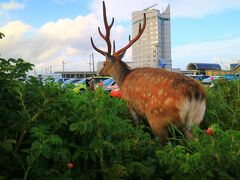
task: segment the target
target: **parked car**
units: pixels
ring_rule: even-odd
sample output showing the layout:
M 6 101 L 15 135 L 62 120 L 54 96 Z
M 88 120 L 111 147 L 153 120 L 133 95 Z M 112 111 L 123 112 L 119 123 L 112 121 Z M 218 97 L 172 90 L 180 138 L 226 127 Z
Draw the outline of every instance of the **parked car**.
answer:
M 198 76 L 201 80 L 201 81 L 209 77 L 208 75 L 198 75 Z
M 44 82 L 45 80 L 48 81 L 50 80 L 48 79 L 52 79 L 54 82 L 60 79 L 62 79 L 62 75 L 60 74 L 38 74 L 36 78 L 40 81 Z
M 86 83 L 86 78 L 82 78 L 82 79 L 74 83 L 75 87 L 76 86 L 80 84 Z
M 203 79 L 202 82 L 204 84 L 212 84 L 214 80 L 218 79 L 222 76 L 210 76 L 210 77 Z
M 68 78 L 58 78 L 60 79 L 55 79 L 54 82 L 59 83 L 63 83 L 68 80 L 70 79 Z
M 117 98 L 121 98 L 122 96 L 121 92 L 117 84 L 116 84 L 114 85 L 113 86 L 113 87 L 110 93 L 110 96 L 113 97 Z
M 72 90 L 76 93 L 80 93 L 78 92 L 83 93 L 87 88 L 86 81 L 91 79 L 91 77 L 87 77 L 89 78 L 86 78 L 74 84 L 76 87 Z M 98 76 L 94 77 L 94 83 L 95 87 L 99 84 L 101 80 L 103 81 L 110 78 L 111 77 L 103 76 Z
M 236 73 L 238 74 L 227 74 L 223 76 L 224 79 L 231 80 L 240 80 L 240 74 Z
M 71 78 L 73 79 L 69 79 L 63 82 L 62 87 L 63 87 L 70 84 L 74 84 L 80 81 L 82 79 Z
M 191 77 L 199 81 L 203 81 L 202 80 L 207 78 L 210 76 L 204 75 L 188 75 L 186 76 Z
M 110 92 L 111 92 L 111 91 L 116 83 L 113 78 L 110 78 L 103 81 L 103 87 L 105 91 Z
M 187 75 L 187 76 L 199 81 L 201 81 L 201 78 L 197 75 Z

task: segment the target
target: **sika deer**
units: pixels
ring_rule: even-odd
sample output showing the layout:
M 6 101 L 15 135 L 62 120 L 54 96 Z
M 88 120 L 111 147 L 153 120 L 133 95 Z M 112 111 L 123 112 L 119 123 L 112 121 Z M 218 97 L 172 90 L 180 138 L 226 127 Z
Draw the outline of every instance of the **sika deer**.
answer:
M 110 30 L 114 22 L 114 17 L 111 22 L 110 26 L 107 21 L 105 4 L 103 1 L 103 11 L 104 23 L 106 31 L 106 35 L 103 35 L 99 27 L 98 30 L 101 37 L 106 41 L 107 47 L 107 52 L 102 51 L 96 47 L 91 37 L 91 43 L 94 49 L 106 57 L 104 65 L 99 74 L 102 75 L 108 75 L 112 76 L 118 85 L 122 93 L 122 98 L 126 100 L 129 110 L 132 115 L 134 120 L 138 122 L 138 117 L 143 117 L 147 119 L 154 135 L 160 137 L 163 143 L 168 136 L 168 130 L 167 126 L 170 122 L 183 130 L 186 138 L 191 138 L 191 125 L 199 125 L 203 118 L 206 106 L 206 95 L 203 86 L 195 80 L 182 74 L 156 68 L 138 68 L 131 70 L 122 60 L 123 57 L 127 49 L 132 46 L 132 44 L 138 40 L 144 31 L 146 24 L 146 15 L 144 14 L 143 28 L 139 23 L 139 33 L 131 40 L 129 36 L 129 42 L 126 46 L 115 52 L 115 43 L 113 40 L 113 52 L 111 56 Z

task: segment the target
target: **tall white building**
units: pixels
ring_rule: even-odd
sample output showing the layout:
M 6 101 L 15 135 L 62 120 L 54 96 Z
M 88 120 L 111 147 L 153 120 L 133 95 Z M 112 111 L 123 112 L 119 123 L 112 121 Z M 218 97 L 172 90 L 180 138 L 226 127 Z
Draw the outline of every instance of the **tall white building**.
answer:
M 164 12 L 160 13 L 160 11 L 156 9 L 149 9 L 138 11 L 132 13 L 132 37 L 134 37 L 138 32 L 139 27 L 139 23 L 143 24 L 143 13 L 146 13 L 147 21 L 146 27 L 144 32 L 140 38 L 132 47 L 132 56 L 134 67 L 149 67 L 162 68 L 170 70 L 172 69 L 171 50 L 171 45 L 170 22 L 170 6 L 169 4 Z

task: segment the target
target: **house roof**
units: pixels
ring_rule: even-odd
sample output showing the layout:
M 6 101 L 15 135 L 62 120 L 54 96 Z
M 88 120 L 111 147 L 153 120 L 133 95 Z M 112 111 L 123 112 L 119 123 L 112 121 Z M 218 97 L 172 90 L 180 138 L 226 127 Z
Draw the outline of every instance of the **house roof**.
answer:
M 187 70 L 221 70 L 221 66 L 219 64 L 207 63 L 189 63 L 187 66 Z
M 235 66 L 234 70 L 235 68 L 235 70 L 240 67 L 240 63 L 236 66 Z
M 234 69 L 240 64 L 238 63 L 233 63 L 235 64 L 230 64 L 230 69 Z

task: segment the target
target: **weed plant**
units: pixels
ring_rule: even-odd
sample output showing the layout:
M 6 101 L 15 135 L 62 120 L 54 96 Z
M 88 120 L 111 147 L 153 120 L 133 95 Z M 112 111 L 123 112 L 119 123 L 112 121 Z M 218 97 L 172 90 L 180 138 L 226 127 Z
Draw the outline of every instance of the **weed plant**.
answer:
M 133 126 L 125 101 L 112 98 L 100 88 L 95 93 L 89 92 L 82 94 L 73 93 L 71 87 L 62 88 L 60 84 L 39 82 L 35 78 L 25 81 L 18 80 L 25 76 L 27 71 L 33 66 L 21 59 L 12 59 L 6 60 L 1 57 L 0 62 L 0 140 L 0 179 L 104 179 L 233 179 L 240 179 L 240 139 L 239 122 L 240 118 L 239 105 L 239 82 L 229 81 L 218 81 L 213 88 L 207 88 L 208 95 L 207 110 L 201 127 L 193 127 L 194 138 L 188 141 L 184 139 L 179 131 L 170 126 L 171 137 L 168 144 L 161 146 L 158 138 L 153 138 L 148 127 L 142 123 L 137 126 Z M 211 128 L 212 133 L 207 133 L 206 128 Z

